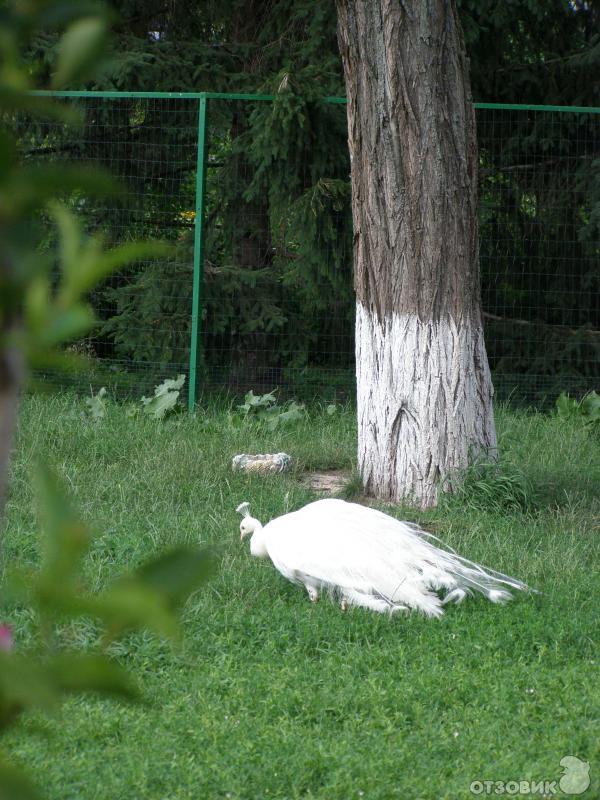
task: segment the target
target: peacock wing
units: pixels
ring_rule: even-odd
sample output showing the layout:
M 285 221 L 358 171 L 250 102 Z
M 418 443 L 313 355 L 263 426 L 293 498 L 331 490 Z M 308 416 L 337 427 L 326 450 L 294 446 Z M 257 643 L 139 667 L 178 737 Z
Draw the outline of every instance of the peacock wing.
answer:
M 340 500 L 328 499 L 312 503 L 299 510 L 271 521 L 264 529 L 269 555 L 277 569 L 287 578 L 298 583 L 312 583 L 318 586 L 375 595 L 394 603 L 414 605 L 415 595 L 424 592 L 422 568 L 418 565 L 418 556 L 411 545 L 410 532 L 403 524 L 380 512 Z

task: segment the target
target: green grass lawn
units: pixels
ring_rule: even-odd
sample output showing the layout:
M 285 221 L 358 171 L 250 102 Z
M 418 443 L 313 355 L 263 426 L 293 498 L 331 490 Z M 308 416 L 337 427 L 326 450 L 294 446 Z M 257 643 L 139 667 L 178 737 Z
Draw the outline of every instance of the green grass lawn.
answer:
M 583 797 L 600 796 L 600 684 L 598 670 L 599 459 L 597 433 L 556 417 L 498 410 L 497 421 L 503 457 L 500 472 L 483 480 L 471 475 L 464 492 L 430 512 L 396 509 L 397 516 L 418 521 L 468 557 L 521 579 L 542 591 L 501 607 L 477 599 L 449 609 L 440 621 L 414 615 L 389 618 L 356 608 L 345 614 L 326 599 L 313 607 L 302 590 L 287 583 L 268 563 L 253 560 L 239 540 L 237 504 L 249 499 L 252 512 L 264 522 L 316 498 L 302 479 L 305 470 L 327 468 L 354 469 L 355 423 L 352 410 L 312 411 L 308 419 L 273 432 L 244 425 L 233 426 L 224 410 L 165 420 L 131 419 L 115 404 L 97 424 L 85 418 L 83 401 L 68 397 L 29 397 L 24 401 L 13 468 L 3 555 L 6 563 L 35 564 L 39 546 L 30 477 L 37 456 L 45 456 L 63 476 L 83 514 L 97 532 L 85 569 L 94 589 L 164 547 L 177 542 L 214 542 L 221 571 L 183 610 L 184 643 L 179 651 L 147 634 L 130 635 L 115 648 L 115 655 L 139 677 L 145 702 L 135 706 L 87 696 L 68 700 L 59 717 L 27 716 L 5 737 L 4 746 L 54 800 L 169 800 L 215 798 L 284 798 L 437 800 L 470 797 L 469 784 L 476 780 L 559 780 L 561 758 L 571 754 L 591 762 L 592 785 Z M 231 472 L 231 457 L 238 452 L 281 452 L 293 454 L 298 467 L 291 474 L 267 478 Z M 84 647 L 95 642 L 99 631 L 91 621 L 63 629 L 64 639 Z M 19 647 L 26 647 L 31 636 L 31 615 L 24 609 L 9 611 Z

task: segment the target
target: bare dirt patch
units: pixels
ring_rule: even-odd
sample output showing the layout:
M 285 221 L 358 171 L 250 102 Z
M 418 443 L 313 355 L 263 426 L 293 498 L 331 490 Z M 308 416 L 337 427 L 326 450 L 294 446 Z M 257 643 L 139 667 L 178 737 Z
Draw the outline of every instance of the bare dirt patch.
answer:
M 329 494 L 335 494 L 343 490 L 350 480 L 349 474 L 339 470 L 327 470 L 318 472 L 311 473 L 305 476 L 304 480 L 313 490 Z

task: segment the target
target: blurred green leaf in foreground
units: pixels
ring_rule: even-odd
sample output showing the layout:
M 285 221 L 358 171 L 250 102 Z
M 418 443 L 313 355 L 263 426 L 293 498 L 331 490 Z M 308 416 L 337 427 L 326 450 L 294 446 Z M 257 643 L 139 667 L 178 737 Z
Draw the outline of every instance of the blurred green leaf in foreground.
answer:
M 20 163 L 15 123 L 23 114 L 75 125 L 81 121 L 72 106 L 34 93 L 36 70 L 20 56 L 37 31 L 57 30 L 61 33 L 51 87 L 64 88 L 89 76 L 103 54 L 112 15 L 101 4 L 50 0 L 11 0 L 3 4 L 0 18 L 0 521 L 3 511 L 9 462 L 20 397 L 29 367 L 78 368 L 77 357 L 64 351 L 67 343 L 89 331 L 95 321 L 86 295 L 118 267 L 142 258 L 159 257 L 168 250 L 158 242 L 131 242 L 107 251 L 100 236 L 86 236 L 74 214 L 57 199 L 72 194 L 108 194 L 119 189 L 107 175 L 80 166 Z M 211 556 L 204 548 L 178 548 L 160 556 L 95 594 L 83 585 L 81 567 L 90 543 L 90 532 L 71 505 L 56 476 L 44 465 L 37 472 L 40 523 L 43 533 L 43 557 L 39 570 L 26 572 L 17 564 L 5 565 L 4 599 L 33 611 L 38 626 L 33 644 L 22 650 L 10 625 L 0 623 L 0 733 L 28 709 L 55 710 L 66 693 L 92 691 L 132 700 L 139 696 L 135 681 L 108 653 L 109 644 L 128 631 L 146 629 L 175 640 L 179 635 L 177 609 L 207 579 L 213 567 Z M 0 756 L 0 800 L 31 800 L 40 796 L 30 779 Z M 78 651 L 63 645 L 60 633 L 63 623 L 82 619 L 93 620 L 104 629 L 92 651 Z M 58 243 L 55 255 L 46 251 L 43 222 L 51 221 L 57 229 Z M 91 410 L 95 417 L 102 415 L 100 398 Z
M 93 537 L 89 529 L 83 524 L 55 475 L 46 467 L 40 466 L 37 472 L 39 517 L 43 536 L 43 555 L 39 569 L 29 572 L 17 567 L 8 570 L 5 593 L 11 603 L 33 609 L 38 628 L 34 646 L 23 653 L 13 640 L 10 628 L 4 626 L 0 638 L 0 731 L 13 723 L 21 713 L 30 709 L 49 711 L 56 710 L 64 694 L 90 691 L 131 700 L 140 698 L 136 682 L 107 652 L 108 646 L 120 636 L 134 630 L 150 630 L 160 636 L 176 640 L 180 637 L 177 613 L 182 604 L 209 578 L 215 566 L 209 549 L 196 547 L 177 547 L 159 555 L 130 573 L 119 578 L 98 594 L 90 592 L 83 583 L 81 566 Z M 80 619 L 95 620 L 103 626 L 104 634 L 97 637 L 98 644 L 90 651 L 82 652 L 63 646 L 60 633 L 65 624 Z M 0 796 L 15 797 L 10 780 L 17 774 L 3 768 L 0 761 Z

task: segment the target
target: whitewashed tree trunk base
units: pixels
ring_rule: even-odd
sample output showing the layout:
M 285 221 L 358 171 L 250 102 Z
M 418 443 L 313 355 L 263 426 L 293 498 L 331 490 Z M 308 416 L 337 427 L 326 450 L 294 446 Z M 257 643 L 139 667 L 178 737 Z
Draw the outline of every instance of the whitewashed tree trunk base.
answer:
M 496 440 L 492 408 L 492 385 L 484 343 L 482 326 L 465 320 L 458 323 L 451 319 L 421 322 L 415 315 L 392 312 L 382 321 L 357 302 L 356 327 L 357 399 L 358 409 L 358 466 L 366 492 L 396 502 L 417 502 L 423 507 L 435 506 L 440 491 L 448 487 L 450 479 L 482 453 L 496 453 Z

